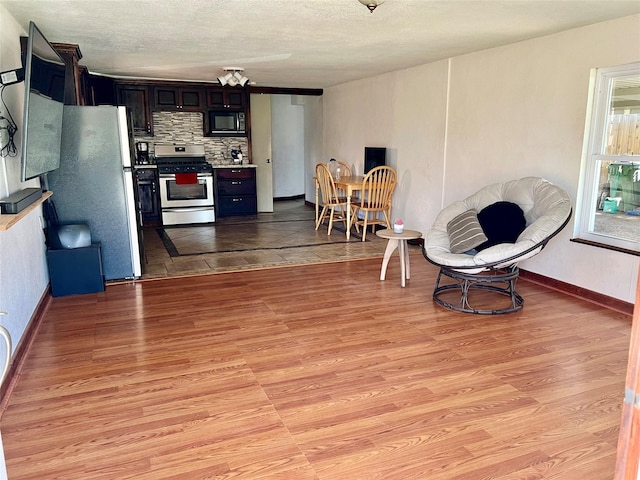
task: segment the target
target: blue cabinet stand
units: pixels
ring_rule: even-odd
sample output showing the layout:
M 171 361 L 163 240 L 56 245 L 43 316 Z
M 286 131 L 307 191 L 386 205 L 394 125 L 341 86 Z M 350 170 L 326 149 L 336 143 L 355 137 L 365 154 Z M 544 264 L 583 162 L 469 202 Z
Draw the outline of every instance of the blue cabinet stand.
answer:
M 86 247 L 67 249 L 51 249 L 47 251 L 47 260 L 51 286 L 52 296 L 55 297 L 78 294 L 94 293 L 104 291 L 104 278 L 102 264 L 100 243 L 96 243 Z

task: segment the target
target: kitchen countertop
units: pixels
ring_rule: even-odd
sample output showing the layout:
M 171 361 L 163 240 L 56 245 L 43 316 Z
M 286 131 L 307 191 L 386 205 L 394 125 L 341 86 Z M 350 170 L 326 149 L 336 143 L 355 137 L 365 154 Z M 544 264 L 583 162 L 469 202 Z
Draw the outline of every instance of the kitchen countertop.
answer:
M 212 169 L 233 168 L 255 168 L 258 166 L 255 164 L 242 164 L 238 165 L 234 164 L 224 164 L 220 165 L 212 165 Z M 141 169 L 158 169 L 157 164 L 137 164 L 132 167 L 136 170 Z
M 224 165 L 213 165 L 211 166 L 215 169 L 226 168 L 255 168 L 258 166 L 255 164 L 242 164 L 238 165 L 234 164 L 226 164 Z

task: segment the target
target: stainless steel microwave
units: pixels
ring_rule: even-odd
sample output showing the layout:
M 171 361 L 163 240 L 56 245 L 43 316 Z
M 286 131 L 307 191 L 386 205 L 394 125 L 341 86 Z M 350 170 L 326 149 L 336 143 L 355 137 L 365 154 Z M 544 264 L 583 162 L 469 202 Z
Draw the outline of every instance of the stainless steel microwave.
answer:
M 208 112 L 209 120 L 209 134 L 240 135 L 244 135 L 246 132 L 246 117 L 244 112 L 223 111 L 212 110 Z

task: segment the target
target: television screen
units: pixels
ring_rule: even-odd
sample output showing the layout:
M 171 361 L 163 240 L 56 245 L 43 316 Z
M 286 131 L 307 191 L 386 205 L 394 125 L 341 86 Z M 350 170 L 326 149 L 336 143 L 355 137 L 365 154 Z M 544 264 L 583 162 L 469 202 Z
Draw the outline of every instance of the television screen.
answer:
M 27 46 L 23 59 L 25 74 L 24 123 L 22 133 L 21 182 L 42 175 L 59 167 L 64 97 L 65 71 L 65 64 L 63 59 L 50 44 L 34 23 L 30 22 Z
M 372 169 L 379 166 L 384 166 L 386 163 L 386 147 L 365 147 L 364 164 L 364 174 L 368 173 Z

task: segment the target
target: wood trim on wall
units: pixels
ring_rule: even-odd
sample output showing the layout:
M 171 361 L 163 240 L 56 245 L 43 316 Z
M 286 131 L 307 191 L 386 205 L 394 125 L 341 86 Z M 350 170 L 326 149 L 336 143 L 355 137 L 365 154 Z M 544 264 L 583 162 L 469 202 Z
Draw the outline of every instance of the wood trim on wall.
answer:
M 319 96 L 323 95 L 323 89 L 298 88 L 276 87 L 263 87 L 251 86 L 246 88 L 249 94 L 275 94 L 294 95 L 298 95 Z
M 520 271 L 520 278 L 576 297 L 581 298 L 604 307 L 630 316 L 633 314 L 634 304 L 627 302 L 605 295 L 574 285 L 522 269 Z
M 629 358 L 627 368 L 624 399 L 617 451 L 615 480 L 637 480 L 638 476 L 640 453 L 640 438 L 638 434 L 640 427 L 640 308 L 634 310 L 632 325 Z M 636 304 L 640 306 L 640 278 L 636 290 Z
M 0 387 L 0 416 L 4 413 L 12 390 L 19 377 L 22 366 L 28 354 L 44 315 L 50 304 L 52 299 L 50 288 L 47 288 L 33 314 L 20 341 L 14 351 L 7 374 L 4 381 Z

